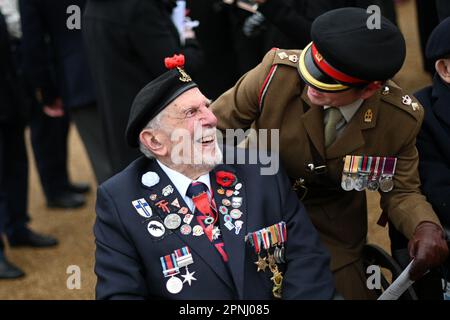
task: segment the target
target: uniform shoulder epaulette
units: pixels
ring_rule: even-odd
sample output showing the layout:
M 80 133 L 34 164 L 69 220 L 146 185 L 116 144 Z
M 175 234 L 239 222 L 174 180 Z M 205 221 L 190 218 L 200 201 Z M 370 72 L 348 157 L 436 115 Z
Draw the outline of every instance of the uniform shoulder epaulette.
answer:
M 418 120 L 422 119 L 424 111 L 422 106 L 414 96 L 406 93 L 397 85 L 392 81 L 388 81 L 383 88 L 381 92 L 381 100 L 382 100 L 391 104 L 406 112 Z
M 299 50 L 276 49 L 275 52 L 274 60 L 273 61 L 273 65 L 280 64 L 287 65 L 292 67 L 297 68 L 298 63 L 300 56 L 301 51 Z

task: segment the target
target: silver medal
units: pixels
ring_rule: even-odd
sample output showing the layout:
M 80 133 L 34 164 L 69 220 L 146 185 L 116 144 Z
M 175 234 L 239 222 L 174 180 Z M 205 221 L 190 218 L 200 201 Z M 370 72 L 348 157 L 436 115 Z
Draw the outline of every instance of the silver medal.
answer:
M 384 175 L 385 176 L 382 176 L 379 182 L 379 186 L 381 191 L 385 192 L 389 192 L 393 190 L 394 185 L 392 176 L 388 176 Z
M 181 291 L 183 287 L 183 283 L 182 280 L 174 276 L 167 281 L 166 287 L 170 294 L 177 294 Z
M 353 190 L 355 186 L 355 182 L 350 175 L 344 175 L 342 181 L 341 186 L 343 190 L 347 191 L 351 191 Z
M 367 176 L 363 175 L 359 175 L 358 178 L 355 179 L 354 189 L 357 191 L 362 191 L 366 188 L 367 184 Z
M 173 230 L 178 228 L 179 227 L 180 227 L 182 220 L 180 216 L 176 214 L 169 214 L 164 220 L 164 224 L 168 229 Z
M 371 180 L 368 182 L 367 189 L 370 191 L 377 191 L 379 187 L 378 181 L 376 180 Z
M 282 263 L 285 263 L 285 250 L 283 245 L 280 250 L 280 259 Z

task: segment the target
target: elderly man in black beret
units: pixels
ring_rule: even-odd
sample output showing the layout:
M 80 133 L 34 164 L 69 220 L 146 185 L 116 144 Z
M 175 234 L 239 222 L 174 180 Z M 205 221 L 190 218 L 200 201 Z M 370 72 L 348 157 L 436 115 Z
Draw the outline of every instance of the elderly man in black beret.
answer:
M 323 241 L 331 253 L 331 265 L 337 289 L 345 298 L 358 299 L 375 298 L 374 291 L 368 289 L 362 253 L 367 237 L 367 204 L 365 191 L 380 191 L 383 214 L 378 224 L 384 225 L 389 221 L 410 240 L 410 255 L 413 260 L 411 276 L 414 280 L 421 277 L 430 267 L 440 265 L 448 254 L 442 227 L 434 211 L 420 191 L 420 182 L 417 168 L 419 160 L 415 142 L 423 117 L 423 107 L 390 79 L 400 70 L 405 58 L 406 48 L 404 39 L 399 29 L 384 17 L 379 17 L 379 23 L 372 24 L 371 15 L 359 8 L 342 8 L 322 14 L 312 23 L 311 42 L 302 50 L 271 49 L 259 65 L 241 78 L 236 85 L 214 101 L 211 107 L 218 119 L 218 128 L 222 130 L 233 128 L 280 129 L 279 147 L 281 160 Z
M 181 67 L 182 62 L 168 61 L 172 69 L 147 85 L 137 96 L 132 107 L 126 134 L 129 145 L 140 149 L 145 155 L 132 163 L 124 170 L 99 187 L 96 207 L 97 217 L 94 230 L 96 238 L 96 262 L 95 269 L 98 279 L 96 290 L 97 299 L 241 299 L 328 299 L 334 296 L 334 287 L 329 265 L 329 257 L 320 243 L 318 236 L 283 172 L 264 176 L 260 174 L 261 166 L 222 164 L 222 155 L 216 135 L 216 119 L 209 108 L 209 101 Z

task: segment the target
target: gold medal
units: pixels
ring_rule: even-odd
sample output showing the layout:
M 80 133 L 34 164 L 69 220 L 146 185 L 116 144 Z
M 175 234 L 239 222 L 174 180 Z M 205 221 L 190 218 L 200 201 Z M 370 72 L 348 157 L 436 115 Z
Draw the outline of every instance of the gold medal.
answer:
M 258 261 L 254 263 L 257 265 L 257 272 L 261 271 L 265 272 L 265 271 L 268 266 L 266 259 L 267 258 L 262 258 L 259 254 L 258 257 Z

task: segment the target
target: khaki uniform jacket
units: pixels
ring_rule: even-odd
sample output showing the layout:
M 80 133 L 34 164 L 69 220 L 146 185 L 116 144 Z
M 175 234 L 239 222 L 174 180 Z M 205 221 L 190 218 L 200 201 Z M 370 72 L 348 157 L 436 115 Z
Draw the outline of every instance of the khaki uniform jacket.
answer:
M 301 51 L 295 50 L 273 50 L 266 54 L 261 63 L 242 77 L 235 86 L 226 92 L 212 104 L 212 109 L 219 121 L 218 126 L 221 130 L 233 128 L 280 129 L 280 139 L 279 150 L 282 163 L 291 179 L 303 178 L 309 192 L 303 201 L 313 223 L 320 233 L 322 240 L 330 251 L 332 257 L 331 266 L 333 271 L 358 260 L 367 235 L 367 208 L 365 192 L 345 191 L 340 187 L 345 155 L 391 156 L 398 158 L 394 179 L 394 189 L 387 193 L 381 192 L 381 207 L 399 231 L 407 237 L 411 238 L 417 225 L 423 221 L 431 221 L 439 225 L 439 221 L 431 206 L 419 191 L 420 181 L 418 174 L 418 153 L 415 146 L 416 138 L 424 116 L 423 107 L 413 108 L 402 103 L 403 91 L 391 81 L 386 84 L 390 89 L 388 94 L 383 95 L 381 90 L 363 103 L 339 137 L 328 148 L 324 148 L 324 132 L 323 107 L 312 104 L 307 97 L 305 84 L 297 72 L 297 61 Z M 326 162 L 328 172 L 323 175 L 318 175 L 307 170 L 307 164 L 314 163 L 312 143 Z M 365 120 L 365 116 L 368 111 L 372 113 L 370 121 Z

